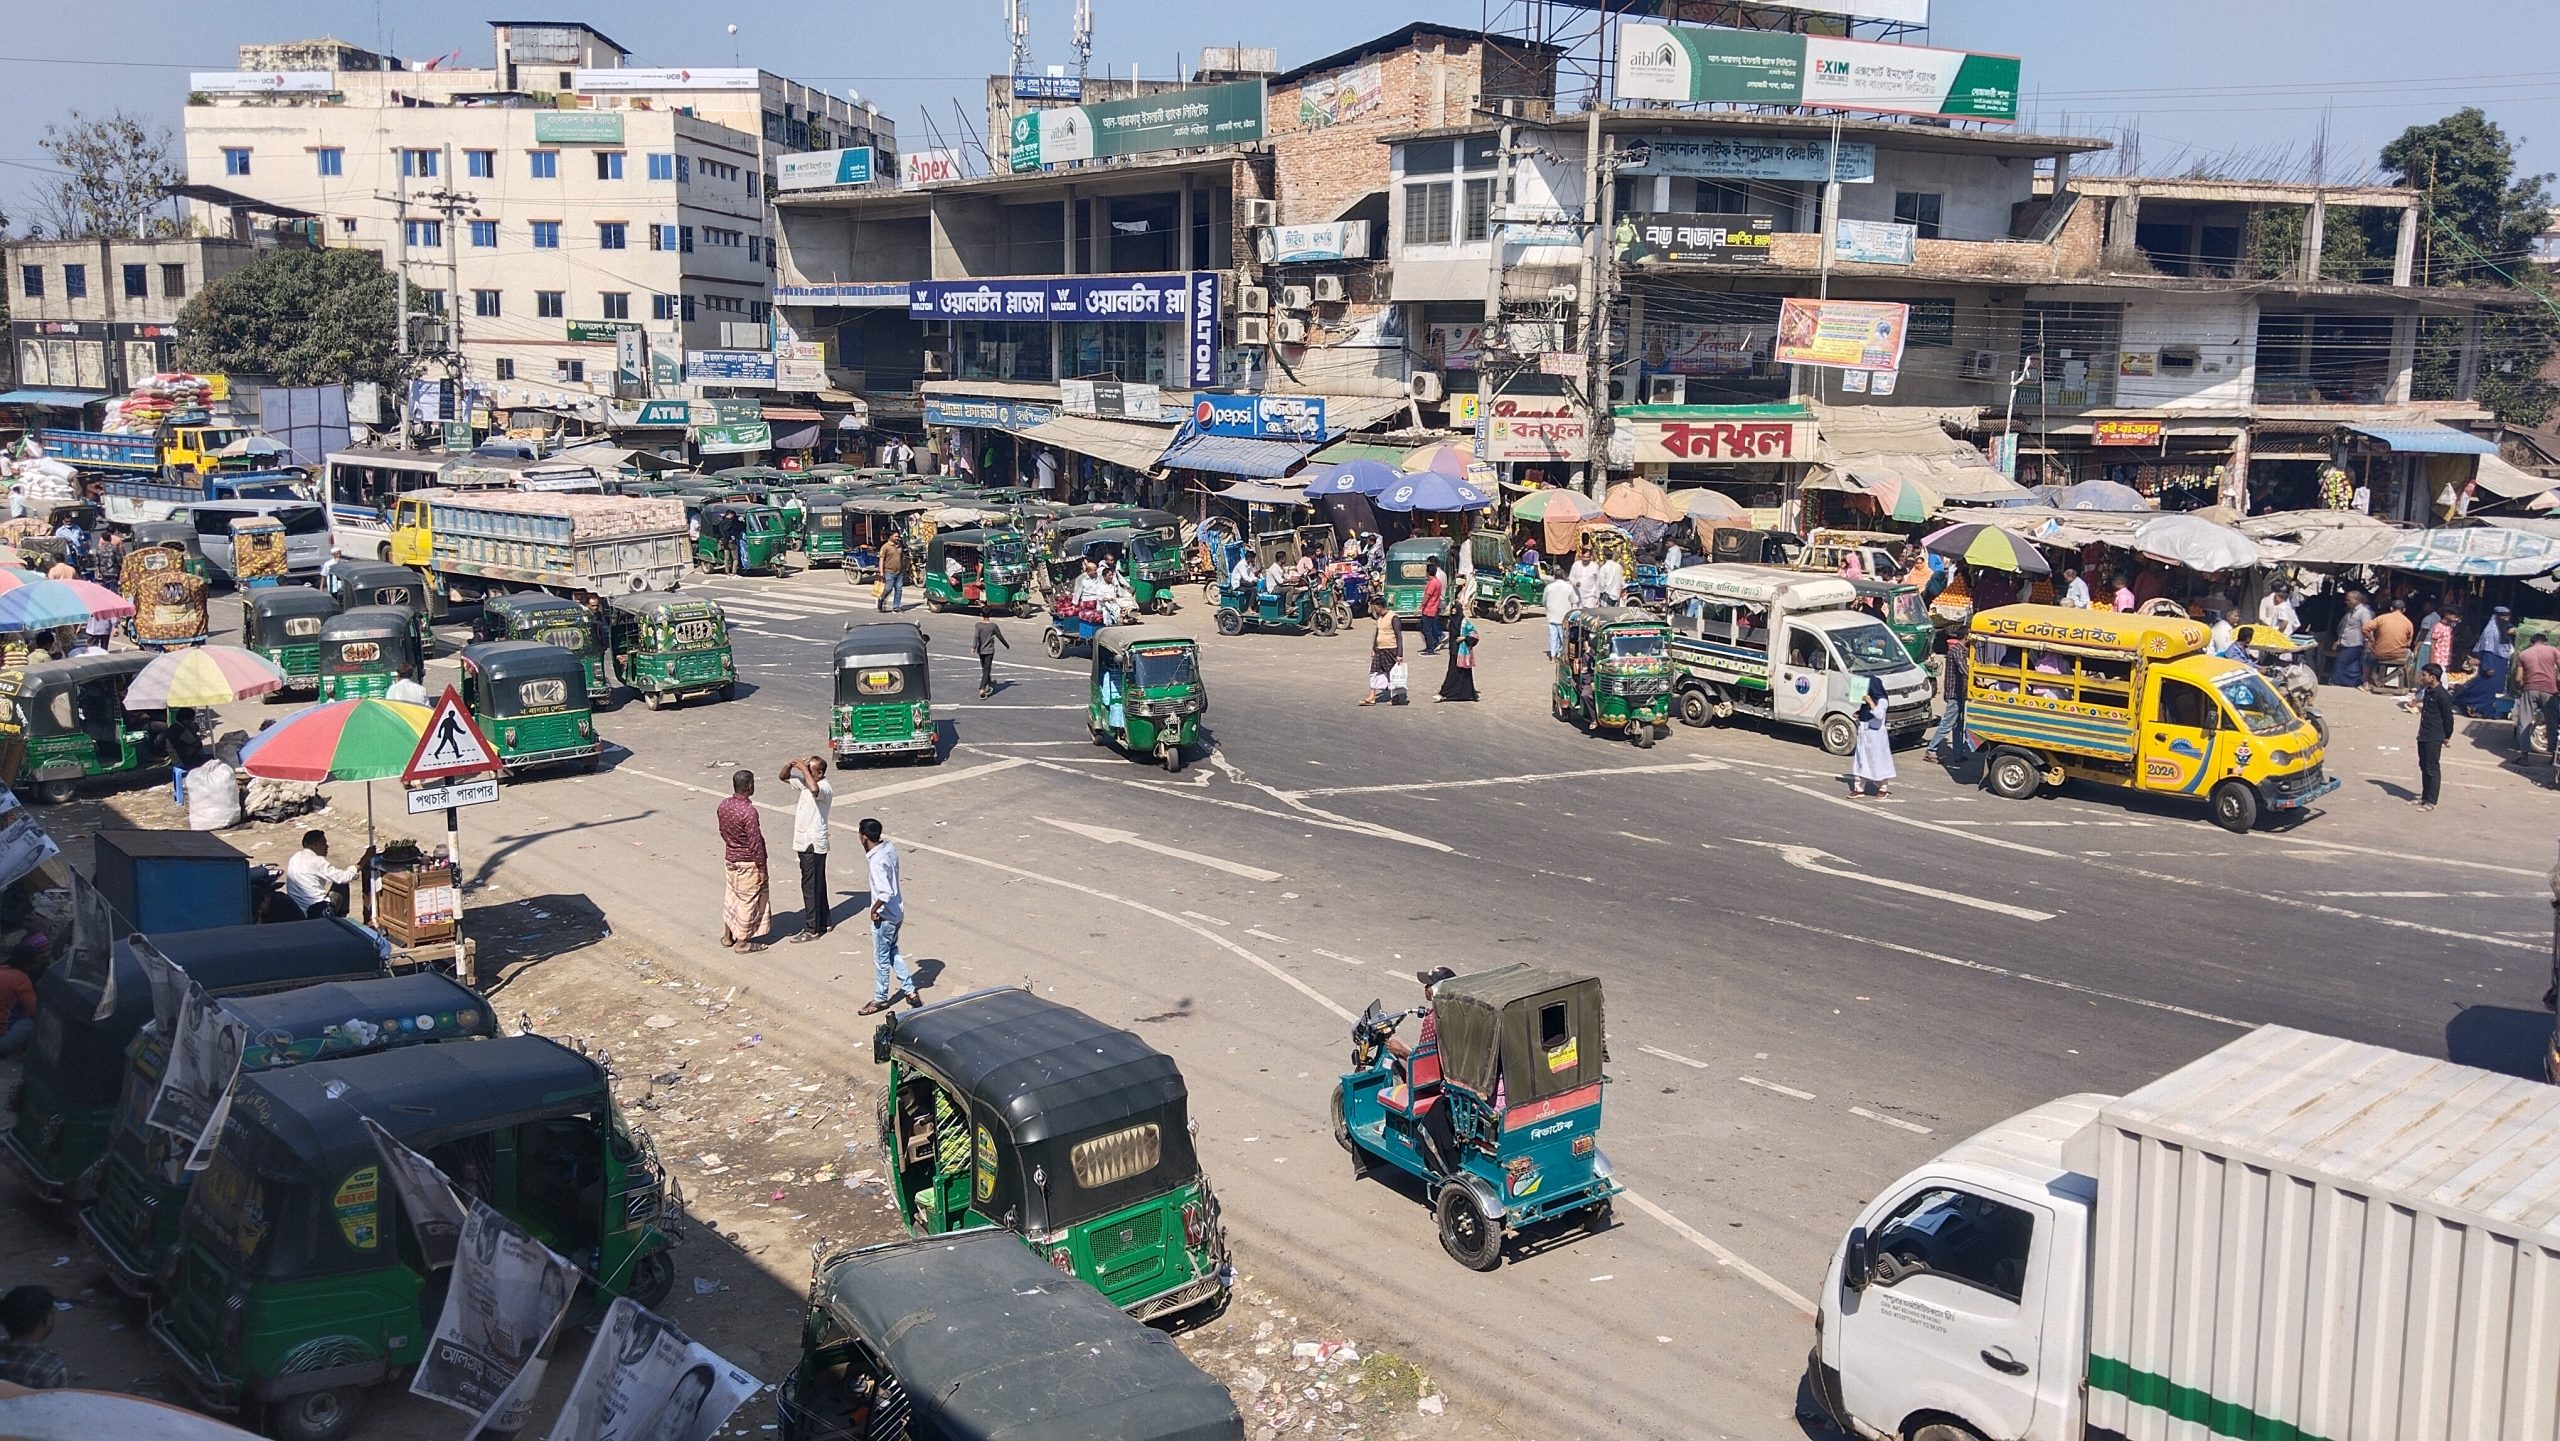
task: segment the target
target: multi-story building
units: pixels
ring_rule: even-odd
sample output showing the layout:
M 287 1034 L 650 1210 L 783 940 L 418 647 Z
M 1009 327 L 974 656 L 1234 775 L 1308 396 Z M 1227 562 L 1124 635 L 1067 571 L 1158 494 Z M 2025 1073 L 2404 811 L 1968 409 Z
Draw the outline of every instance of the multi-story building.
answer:
M 60 392 L 54 403 L 67 406 L 106 398 L 171 367 L 171 351 L 179 335 L 180 313 L 188 299 L 213 281 L 251 262 L 260 247 L 245 240 L 194 238 L 122 240 L 20 241 L 6 247 L 5 267 L 10 337 L 18 384 L 24 390 Z
M 491 408 L 551 408 L 601 422 L 604 399 L 704 383 L 772 384 L 770 207 L 777 159 L 800 150 L 868 147 L 894 166 L 894 128 L 869 107 L 754 69 L 653 69 L 631 65 L 629 53 L 595 29 L 575 23 L 494 22 L 492 65 L 410 64 L 331 41 L 241 47 L 241 71 L 195 75 L 184 120 L 190 196 L 235 218 L 258 210 L 299 212 L 316 243 L 372 249 L 427 293 L 417 341 Z M 637 375 L 617 337 L 634 329 L 648 337 L 649 366 Z

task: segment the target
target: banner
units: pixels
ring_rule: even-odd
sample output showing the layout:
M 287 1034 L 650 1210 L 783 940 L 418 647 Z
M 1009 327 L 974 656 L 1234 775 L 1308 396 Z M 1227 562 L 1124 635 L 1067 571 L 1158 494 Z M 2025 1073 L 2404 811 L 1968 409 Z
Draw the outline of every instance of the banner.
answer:
M 618 145 L 624 142 L 624 118 L 622 112 L 603 110 L 542 110 L 535 113 L 534 136 L 537 143 L 593 143 Z
M 1315 224 L 1274 226 L 1258 230 L 1255 242 L 1259 258 L 1266 264 L 1318 263 L 1369 259 L 1372 223 L 1366 219 Z
M 1298 90 L 1297 124 L 1302 129 L 1312 130 L 1348 122 L 1381 110 L 1385 102 L 1383 68 L 1376 62 L 1303 83 Z
M 92 1019 L 101 1023 L 111 1016 L 116 1006 L 116 986 L 113 963 L 114 928 L 112 911 L 102 894 L 81 872 L 72 870 L 70 890 L 73 914 L 71 949 L 65 959 L 66 977 L 75 984 L 96 985 L 100 998 Z
M 1163 420 L 1161 389 L 1155 385 L 1113 380 L 1061 380 L 1060 385 L 1060 408 L 1070 414 L 1150 422 Z
M 1589 412 L 1564 396 L 1497 396 L 1487 403 L 1484 412 L 1484 459 L 1500 463 L 1577 463 L 1586 459 L 1592 430 Z
M 1774 351 L 1774 359 L 1781 363 L 1856 370 L 1899 370 L 1907 326 L 1908 306 L 1900 303 L 1787 298 L 1782 303 Z
M 2100 447 L 2150 447 L 2162 444 L 2165 426 L 2161 421 L 2099 420 L 2093 424 L 2093 445 Z
M 901 152 L 899 182 L 902 188 L 912 188 L 967 178 L 961 151 L 945 149 Z
M 1622 265 L 1712 263 L 1763 264 L 1770 259 L 1774 228 L 1773 216 L 1673 212 L 1622 215 L 1615 236 L 1617 260 Z
M 814 391 L 826 388 L 827 378 L 823 344 L 816 342 L 800 341 L 781 344 L 775 347 L 777 388 L 795 391 Z
M 1647 321 L 1640 363 L 1646 373 L 1710 376 L 1747 375 L 1769 358 L 1774 327 L 1767 323 L 1728 322 L 1709 324 Z
M 1836 224 L 1832 257 L 1839 262 L 1909 266 L 1916 263 L 1917 227 L 1908 223 L 1864 221 L 1841 219 Z
M 852 148 L 784 155 L 777 159 L 775 189 L 788 190 L 869 184 L 874 177 L 875 151 L 869 147 Z
M 1872 183 L 1876 174 L 1876 147 L 1872 142 L 1846 141 L 1835 142 L 1823 139 L 1687 138 L 1664 135 L 1641 138 L 1621 146 L 1622 156 L 1640 148 L 1643 158 L 1620 166 L 1623 174 L 1742 180 L 1822 182 L 1827 175 L 1841 183 Z
M 997 319 L 1023 321 L 1182 324 L 1194 319 L 1193 290 L 1205 279 L 1211 292 L 1210 318 L 1214 321 L 1214 272 L 1177 272 L 1027 280 L 911 281 L 908 292 L 909 314 L 914 319 Z
M 1814 106 L 2009 123 L 2018 117 L 2021 65 L 2018 58 L 1776 31 L 1750 31 L 1627 20 L 1619 31 L 1618 99 Z
M 1442 371 L 1474 371 L 1480 369 L 1485 343 L 1484 326 L 1478 322 L 1457 324 L 1434 324 L 1427 328 L 1426 353 Z
M 336 85 L 334 73 L 328 71 L 190 72 L 188 88 L 191 92 L 230 94 L 266 94 L 285 93 L 324 94 L 334 92 Z
M 768 449 L 771 444 L 771 431 L 768 422 L 755 421 L 695 427 L 692 433 L 697 452 L 702 455 L 747 453 Z
M 772 386 L 776 378 L 774 357 L 770 350 L 721 349 L 684 351 L 684 378 L 687 383 L 741 386 Z
M 761 1387 L 756 1379 L 694 1341 L 670 1323 L 626 1298 L 618 1298 L 607 1311 L 558 1419 L 547 1434 L 546 1441 L 709 1441 L 741 1404 Z
M 381 1159 L 383 1174 L 388 1177 L 412 1232 L 425 1267 L 432 1271 L 454 1265 L 467 1216 L 448 1179 L 432 1161 L 401 1143 L 369 1116 L 362 1121 Z
M 1187 347 L 1189 358 L 1187 381 L 1195 389 L 1218 383 L 1220 355 L 1220 275 L 1215 272 L 1194 272 L 1188 283 Z
M 409 1386 L 410 1393 L 454 1407 L 478 1418 L 462 1439 L 471 1441 L 489 1429 L 512 1433 L 528 1423 L 532 1398 L 546 1365 L 540 1354 L 576 1294 L 579 1270 L 484 1202 L 475 1201 L 464 1227 L 437 1326 Z
M 1327 438 L 1326 405 L 1324 397 L 1297 395 L 1250 395 L 1202 394 L 1194 399 L 1193 422 L 1198 434 L 1221 437 L 1265 439 L 1313 445 Z
M 762 73 L 756 68 L 672 68 L 618 67 L 573 70 L 571 88 L 580 93 L 729 90 L 755 91 L 761 88 Z
M 246 1023 L 219 1008 L 200 986 L 189 986 L 169 1041 L 167 1064 L 146 1116 L 146 1125 L 174 1136 L 187 1146 L 181 1169 L 186 1173 L 207 1167 L 229 1109 L 232 1089 L 249 1039 Z
M 1018 173 L 1058 164 L 1175 149 L 1261 142 L 1266 134 L 1266 83 L 1258 79 L 1167 92 L 1120 101 L 1027 112 L 1016 116 L 1010 125 L 1009 169 Z
M 1761 462 L 1812 459 L 1814 444 L 1814 425 L 1809 421 L 1620 418 L 1615 430 L 1631 437 L 1633 463 Z

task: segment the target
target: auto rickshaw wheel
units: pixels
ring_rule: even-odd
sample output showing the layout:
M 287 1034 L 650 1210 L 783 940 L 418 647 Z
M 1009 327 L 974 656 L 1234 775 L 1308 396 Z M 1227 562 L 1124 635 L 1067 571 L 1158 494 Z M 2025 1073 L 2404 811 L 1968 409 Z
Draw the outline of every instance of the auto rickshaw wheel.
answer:
M 1854 752 L 1856 735 L 1854 723 L 1850 717 L 1837 713 L 1824 717 L 1820 725 L 1820 744 L 1827 753 L 1836 756 L 1848 756 Z
M 622 1292 L 640 1306 L 654 1308 L 663 1303 L 673 1290 L 675 1275 L 671 1248 L 661 1246 L 634 1259 L 631 1281 Z
M 1638 749 L 1649 749 L 1655 744 L 1655 736 L 1652 724 L 1638 716 L 1628 727 L 1633 743 Z
M 1497 611 L 1500 621 L 1506 625 L 1515 623 L 1521 618 L 1522 608 L 1520 598 L 1515 595 L 1505 595 L 1500 600 Z
M 2042 774 L 2033 757 L 2013 749 L 2002 749 L 1992 756 L 1986 770 L 1986 781 L 1993 793 L 2007 799 L 2023 800 L 2032 798 L 2041 786 Z
M 1451 1181 L 1442 1188 L 1436 1206 L 1439 1234 L 1444 1250 L 1459 1263 L 1479 1272 L 1488 1272 L 1499 1267 L 1503 1235 L 1501 1227 L 1489 1219 L 1471 1188 L 1462 1181 Z
M 1596 1234 L 1614 1227 L 1614 1199 L 1604 1199 L 1585 1210 L 1582 1215 L 1582 1225 L 1586 1232 Z
M 735 693 L 735 681 L 724 682 L 720 688 L 720 699 L 725 702 L 734 699 Z
M 38 798 L 47 805 L 62 805 L 72 800 L 76 793 L 76 783 L 68 779 L 58 779 L 41 783 L 38 789 Z
M 1170 774 L 1178 774 L 1182 767 L 1182 748 L 1178 740 L 1167 740 L 1158 743 L 1157 756 L 1165 771 Z
M 2229 831 L 2244 834 L 2254 829 L 2258 816 L 2259 804 L 2256 792 L 2244 781 L 2226 780 L 2215 788 L 2211 795 L 2213 818 L 2216 824 Z
M 1355 1180 L 1365 1178 L 1369 1169 L 1367 1156 L 1352 1138 L 1341 1091 L 1338 1085 L 1333 1088 L 1330 1107 L 1331 1124 L 1334 1138 L 1351 1158 L 1351 1173 Z
M 1980 1436 L 1969 1428 L 1953 1423 L 1932 1423 L 1921 1427 L 1911 1433 L 1910 1441 L 1981 1441 Z
M 1240 634 L 1243 628 L 1243 616 L 1233 608 L 1221 607 L 1215 614 L 1215 625 L 1219 635 L 1232 637 Z
M 352 1433 L 362 1410 L 363 1391 L 353 1387 L 335 1387 L 306 1392 L 272 1404 L 268 1409 L 268 1428 L 279 1441 L 339 1441 Z

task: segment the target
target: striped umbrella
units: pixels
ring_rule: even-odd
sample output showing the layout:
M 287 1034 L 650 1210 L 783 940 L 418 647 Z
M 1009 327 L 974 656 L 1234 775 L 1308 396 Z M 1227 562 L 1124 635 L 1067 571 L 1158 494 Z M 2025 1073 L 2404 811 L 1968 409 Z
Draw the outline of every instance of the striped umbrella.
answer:
M 43 575 L 39 572 L 13 566 L 0 566 L 0 594 L 43 580 Z
M 1978 567 L 2037 575 L 2050 574 L 2050 565 L 2032 545 L 2009 532 L 1992 525 L 1980 523 L 1962 523 L 1943 528 L 1926 539 L 1925 546 L 1929 552 Z
M 161 653 L 136 674 L 126 691 L 125 708 L 138 711 L 215 706 L 280 690 L 287 678 L 270 659 L 236 646 L 202 646 Z
M 36 579 L 0 593 L 0 632 L 50 629 L 83 624 L 93 619 L 116 619 L 133 616 L 136 608 L 133 602 L 104 587 L 82 579 L 56 580 Z
M 1496 471 L 1492 466 L 1477 458 L 1469 445 L 1460 442 L 1440 441 L 1422 446 L 1408 453 L 1396 468 L 1407 473 L 1431 472 L 1466 482 L 1490 494 L 1496 484 Z
M 324 703 L 298 710 L 248 743 L 242 752 L 242 769 L 252 776 L 301 782 L 362 781 L 395 778 L 404 772 L 431 715 L 428 707 L 373 698 Z

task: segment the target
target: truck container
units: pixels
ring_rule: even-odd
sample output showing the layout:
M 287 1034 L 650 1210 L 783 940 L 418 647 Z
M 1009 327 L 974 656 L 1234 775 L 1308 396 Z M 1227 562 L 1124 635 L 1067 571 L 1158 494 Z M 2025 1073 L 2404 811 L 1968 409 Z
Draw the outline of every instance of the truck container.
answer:
M 83 470 L 127 472 L 158 476 L 161 468 L 161 442 L 152 435 L 42 428 L 36 431 L 33 440 L 46 455 Z
M 253 919 L 249 861 L 241 852 L 214 834 L 187 830 L 105 829 L 94 836 L 93 880 L 110 910 L 112 935 L 119 938 L 136 930 L 154 934 L 249 924 Z
M 430 575 L 437 601 L 459 601 L 515 589 L 609 596 L 675 589 L 688 569 L 688 533 L 682 505 L 673 499 L 586 494 L 433 488 L 400 496 L 393 517 L 393 560 Z
M 2127 1095 L 2071 1095 L 1989 1128 L 1906 1175 L 1867 1207 L 1832 1260 L 1819 1303 L 1809 1387 L 1833 1420 L 1858 1436 L 1909 1441 L 2208 1441 L 2550 1441 L 2560 1434 L 2560 1088 L 2441 1061 L 2270 1025 Z
M 252 427 L 191 410 L 161 422 L 152 433 L 96 432 L 65 429 L 39 429 L 33 438 L 46 455 L 66 461 L 79 469 L 172 476 L 198 476 L 223 468 L 253 469 L 254 457 L 226 457 L 221 454 L 228 447 L 257 433 Z

